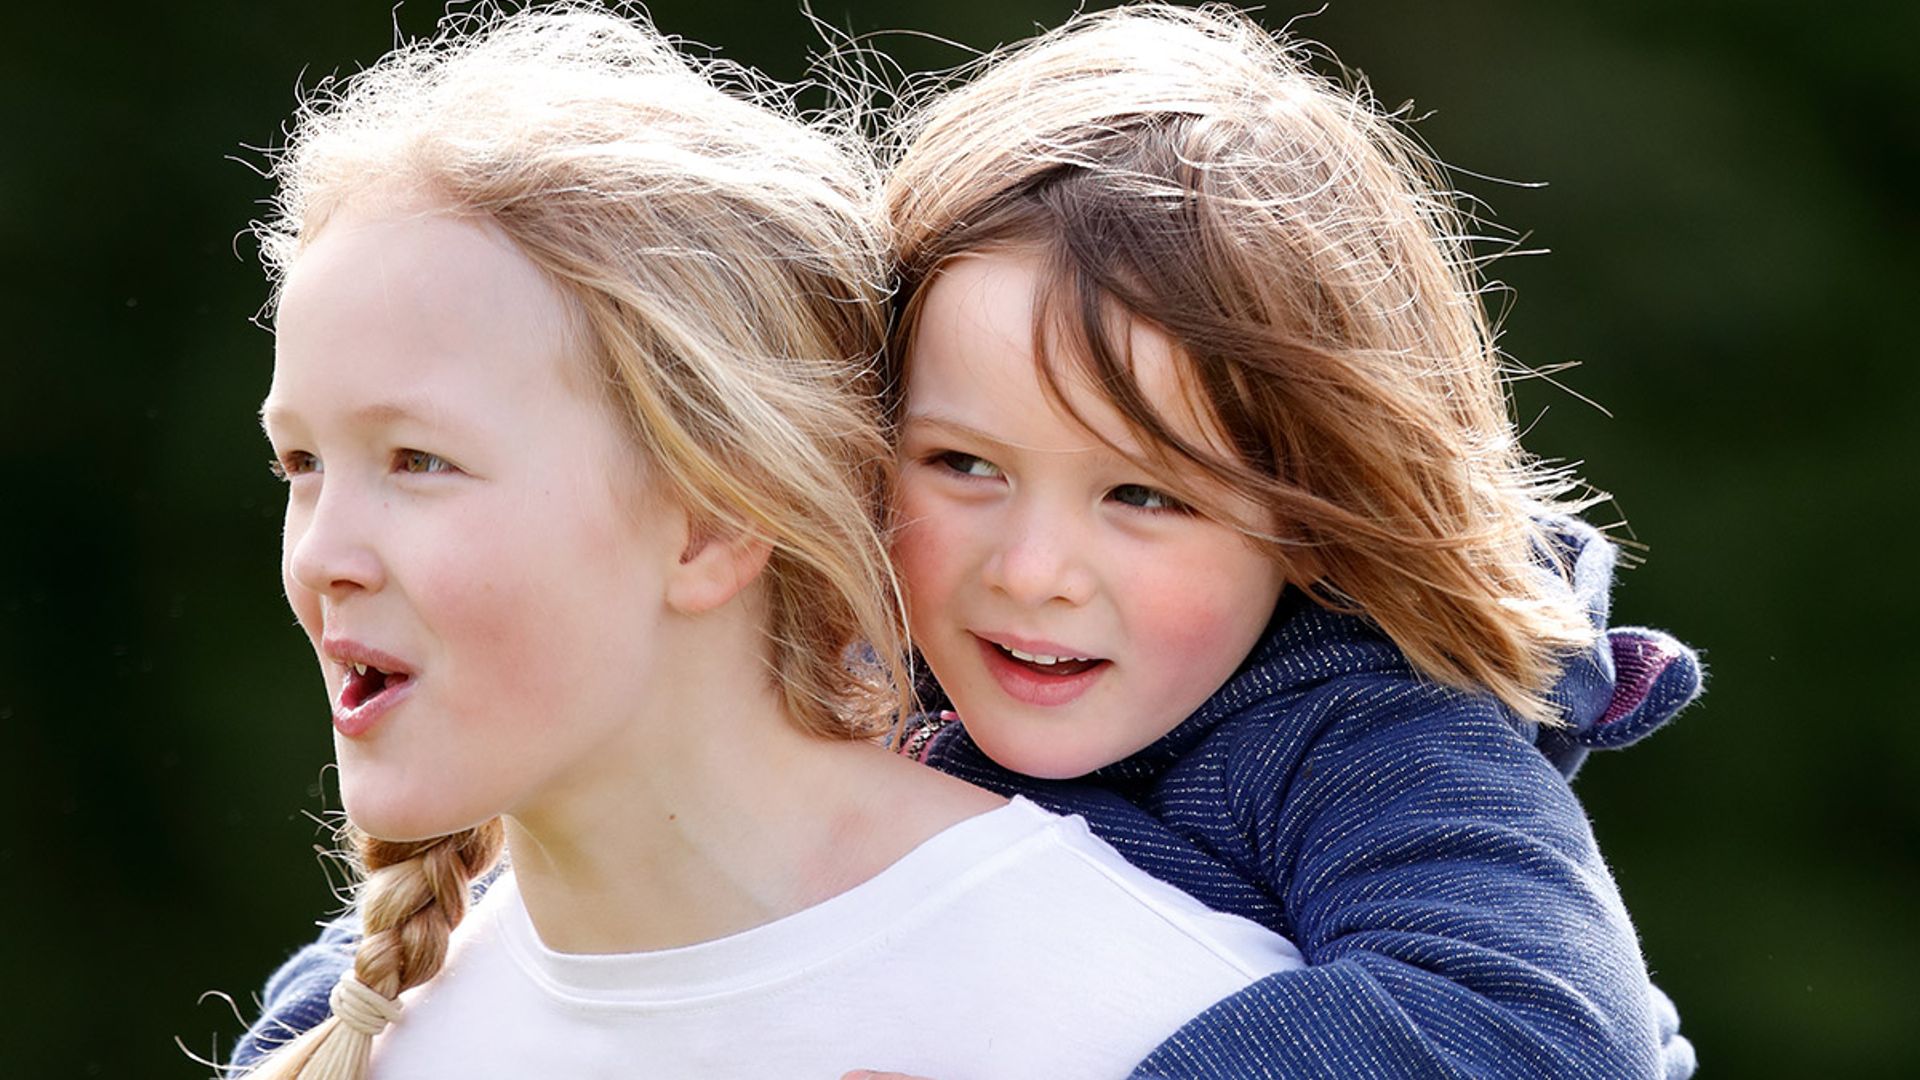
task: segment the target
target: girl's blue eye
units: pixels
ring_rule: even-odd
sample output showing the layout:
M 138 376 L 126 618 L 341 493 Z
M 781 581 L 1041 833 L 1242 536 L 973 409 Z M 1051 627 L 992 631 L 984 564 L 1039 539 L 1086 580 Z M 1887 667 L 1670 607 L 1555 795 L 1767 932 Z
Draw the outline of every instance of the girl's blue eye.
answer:
M 1109 492 L 1109 497 L 1122 504 L 1144 510 L 1186 513 L 1191 509 L 1184 503 L 1170 495 L 1148 486 L 1136 484 L 1125 484 L 1116 487 Z
M 395 469 L 400 472 L 422 474 L 453 471 L 453 466 L 440 456 L 424 451 L 409 449 L 396 451 L 395 460 Z
M 297 476 L 323 471 L 320 460 L 317 456 L 305 451 L 291 451 L 269 462 L 269 471 L 277 480 L 288 481 Z
M 933 461 L 953 472 L 970 477 L 992 478 L 1001 475 L 998 467 L 982 458 L 961 452 L 947 451 L 934 455 Z

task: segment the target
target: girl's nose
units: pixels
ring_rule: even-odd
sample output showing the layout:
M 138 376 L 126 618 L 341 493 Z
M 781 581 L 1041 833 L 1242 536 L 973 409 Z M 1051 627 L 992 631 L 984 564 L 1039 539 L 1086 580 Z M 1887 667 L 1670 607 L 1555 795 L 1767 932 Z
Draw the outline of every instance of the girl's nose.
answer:
M 343 489 L 324 489 L 310 506 L 289 505 L 283 538 L 284 566 L 288 584 L 334 600 L 354 591 L 377 590 L 384 585 L 384 566 L 373 540 L 370 517 L 373 509 L 362 505 Z
M 987 584 L 1022 604 L 1039 607 L 1056 601 L 1078 606 L 1092 598 L 1096 580 L 1091 563 L 1093 554 L 1064 522 L 1030 513 L 1008 530 L 986 563 Z

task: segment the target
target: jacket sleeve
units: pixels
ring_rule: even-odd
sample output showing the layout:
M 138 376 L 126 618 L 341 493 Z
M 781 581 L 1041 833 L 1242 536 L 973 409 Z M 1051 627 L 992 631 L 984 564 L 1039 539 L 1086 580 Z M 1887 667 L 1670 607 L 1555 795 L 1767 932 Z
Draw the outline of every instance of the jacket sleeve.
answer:
M 331 1014 L 329 996 L 336 981 L 351 967 L 360 936 L 357 914 L 351 912 L 338 920 L 324 925 L 318 938 L 300 949 L 269 978 L 262 995 L 262 1013 L 236 1045 L 229 1065 L 236 1069 L 251 1068 L 274 1049 L 317 1026 Z
M 1581 809 L 1563 778 L 1500 708 L 1433 687 L 1403 686 L 1362 706 L 1336 689 L 1317 705 L 1316 735 L 1305 740 L 1260 732 L 1235 750 L 1223 777 L 1236 831 L 1253 845 L 1242 855 L 1264 870 L 1285 909 L 1287 928 L 1310 966 L 1269 976 L 1197 1017 L 1140 1064 L 1135 1077 L 1474 1077 L 1681 1078 L 1694 1071 L 1692 1047 L 1680 1036 L 1671 1004 L 1650 985 L 1631 925 Z

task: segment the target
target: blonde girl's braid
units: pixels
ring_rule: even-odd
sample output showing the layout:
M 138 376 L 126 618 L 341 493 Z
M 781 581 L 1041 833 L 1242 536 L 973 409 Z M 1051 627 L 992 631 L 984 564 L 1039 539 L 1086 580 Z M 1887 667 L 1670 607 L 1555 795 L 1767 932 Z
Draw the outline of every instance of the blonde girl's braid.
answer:
M 432 978 L 443 965 L 452 929 L 466 916 L 472 881 L 494 865 L 504 845 L 504 827 L 497 817 L 475 828 L 424 841 L 391 842 L 356 833 L 355 840 L 365 879 L 358 894 L 364 931 L 351 973 L 343 975 L 332 996 L 332 1017 L 264 1062 L 249 1080 L 360 1080 L 368 1075 L 372 1038 L 399 1014 L 398 995 Z

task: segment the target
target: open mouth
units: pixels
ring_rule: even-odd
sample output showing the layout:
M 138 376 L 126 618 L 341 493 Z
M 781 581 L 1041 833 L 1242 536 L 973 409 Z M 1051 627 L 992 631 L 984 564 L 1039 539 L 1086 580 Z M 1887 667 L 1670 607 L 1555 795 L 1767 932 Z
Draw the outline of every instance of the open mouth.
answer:
M 1105 659 L 1071 656 L 1058 656 L 1025 652 L 997 643 L 990 643 L 1003 657 L 1025 669 L 1039 675 L 1060 678 L 1070 677 L 1084 673 L 1109 662 Z
M 346 666 L 346 675 L 341 695 L 340 706 L 347 711 L 354 711 L 388 691 L 395 690 L 410 680 L 411 675 L 400 672 L 389 672 L 367 664 L 351 663 Z

